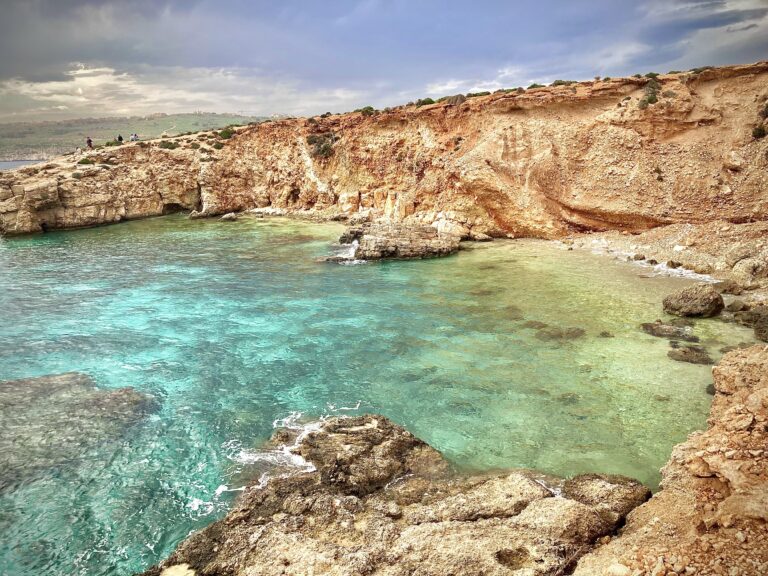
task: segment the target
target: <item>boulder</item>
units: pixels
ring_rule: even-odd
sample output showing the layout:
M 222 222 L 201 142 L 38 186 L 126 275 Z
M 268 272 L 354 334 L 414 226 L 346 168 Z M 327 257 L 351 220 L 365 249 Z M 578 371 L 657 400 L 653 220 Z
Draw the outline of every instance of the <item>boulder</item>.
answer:
M 238 219 L 238 214 L 234 212 L 229 212 L 231 213 L 227 213 L 220 217 L 221 222 L 222 221 L 237 221 Z
M 715 316 L 723 310 L 724 306 L 724 302 L 722 297 L 710 284 L 697 284 L 674 293 L 664 298 L 663 303 L 663 308 L 665 312 L 678 316 L 695 317 L 710 317 Z

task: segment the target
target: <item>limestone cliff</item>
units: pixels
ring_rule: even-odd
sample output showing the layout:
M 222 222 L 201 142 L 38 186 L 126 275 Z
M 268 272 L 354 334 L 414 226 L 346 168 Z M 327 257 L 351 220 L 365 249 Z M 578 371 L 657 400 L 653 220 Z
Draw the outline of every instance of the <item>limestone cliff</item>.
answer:
M 372 115 L 356 113 L 319 118 L 282 120 L 238 129 L 232 138 L 223 141 L 208 133 L 105 149 L 86 156 L 95 164 L 77 165 L 82 158 L 73 154 L 46 165 L 26 168 L 0 175 L 0 227 L 6 234 L 97 224 L 181 210 L 197 210 L 205 216 L 268 206 L 294 211 L 310 211 L 323 215 L 363 213 L 426 223 L 463 236 L 477 234 L 558 237 L 574 231 L 615 229 L 635 231 L 678 222 L 704 223 L 717 219 L 738 223 L 768 219 L 766 175 L 768 168 L 768 138 L 756 141 L 751 134 L 768 97 L 768 62 L 658 77 L 657 104 L 640 105 L 651 79 L 626 78 L 497 94 L 424 106 L 404 106 Z

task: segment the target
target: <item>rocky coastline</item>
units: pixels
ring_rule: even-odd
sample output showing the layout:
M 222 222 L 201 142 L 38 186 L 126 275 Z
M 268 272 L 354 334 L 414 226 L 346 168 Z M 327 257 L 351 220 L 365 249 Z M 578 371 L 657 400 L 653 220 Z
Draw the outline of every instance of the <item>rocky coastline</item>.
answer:
M 707 430 L 695 433 L 675 448 L 663 472 L 662 489 L 650 498 L 649 490 L 629 478 L 591 474 L 564 480 L 525 470 L 471 477 L 454 475 L 439 453 L 381 415 L 331 419 L 296 441 L 296 431 L 279 430 L 271 441 L 273 445 L 295 445 L 294 452 L 313 465 L 313 471 L 250 485 L 226 517 L 186 539 L 167 560 L 145 572 L 145 576 L 280 574 L 548 575 L 574 574 L 584 576 L 759 575 L 768 570 L 768 443 L 768 346 L 760 345 L 729 353 L 714 370 L 715 394 Z

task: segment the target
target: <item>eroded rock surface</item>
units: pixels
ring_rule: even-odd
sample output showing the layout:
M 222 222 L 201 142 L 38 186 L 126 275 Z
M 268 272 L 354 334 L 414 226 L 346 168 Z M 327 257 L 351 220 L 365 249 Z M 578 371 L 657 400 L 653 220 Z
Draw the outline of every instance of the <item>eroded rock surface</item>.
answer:
M 157 407 L 154 399 L 131 388 L 110 389 L 97 389 L 90 377 L 79 373 L 64 374 L 0 382 L 0 492 L 35 477 L 43 470 L 70 464 L 79 460 L 84 452 L 105 442 L 117 440 L 124 431 Z
M 243 576 L 253 574 L 418 575 L 561 575 L 600 538 L 615 531 L 627 513 L 647 499 L 650 491 L 635 481 L 619 476 L 584 475 L 565 481 L 521 470 L 493 476 L 454 477 L 438 452 L 381 416 L 328 420 L 319 431 L 307 434 L 296 451 L 318 468 L 315 472 L 270 480 L 265 487 L 250 486 L 227 517 L 185 540 L 168 560 L 145 574 L 170 576 L 174 570 L 182 574 Z M 290 440 L 282 432 L 277 440 Z M 554 496 L 554 489 L 562 490 L 562 496 Z
M 715 394 L 707 431 L 691 434 L 687 441 L 677 446 L 664 469 L 661 490 L 649 501 L 631 512 L 619 537 L 581 558 L 574 574 L 580 576 L 619 574 L 646 576 L 665 574 L 713 576 L 718 575 L 764 576 L 768 570 L 768 346 L 758 345 L 728 353 L 714 369 Z
M 715 316 L 723 310 L 724 306 L 724 302 L 722 297 L 710 284 L 698 284 L 686 288 L 665 297 L 663 301 L 663 307 L 664 311 L 670 314 L 687 317 L 710 317 Z
M 470 238 L 503 237 L 507 235 L 559 238 L 573 232 L 603 230 L 641 231 L 668 224 L 708 223 L 717 220 L 757 223 L 768 216 L 764 188 L 768 139 L 756 140 L 750 136 L 768 92 L 768 62 L 688 73 L 660 75 L 660 102 L 644 108 L 640 106 L 649 78 L 619 78 L 463 99 L 458 98 L 428 106 L 402 106 L 370 115 L 353 113 L 308 119 L 285 119 L 237 129 L 232 137 L 222 141 L 211 132 L 150 142 L 130 143 L 81 156 L 61 158 L 45 167 L 29 167 L 0 175 L 0 228 L 12 233 L 103 223 L 183 209 L 210 216 L 259 208 L 353 217 L 361 215 L 435 226 L 442 232 Z M 739 277 L 767 273 L 761 253 L 741 254 L 729 253 Z M 685 261 L 674 253 L 663 259 L 652 251 L 637 248 L 650 259 Z M 325 142 L 327 154 L 316 154 L 318 138 Z
M 354 258 L 360 260 L 426 258 L 449 255 L 458 251 L 461 237 L 456 235 L 439 232 L 435 227 L 422 225 L 406 225 L 383 222 L 379 222 L 360 228 L 354 228 L 342 235 L 340 241 L 348 243 L 354 241 L 358 242 L 354 250 Z

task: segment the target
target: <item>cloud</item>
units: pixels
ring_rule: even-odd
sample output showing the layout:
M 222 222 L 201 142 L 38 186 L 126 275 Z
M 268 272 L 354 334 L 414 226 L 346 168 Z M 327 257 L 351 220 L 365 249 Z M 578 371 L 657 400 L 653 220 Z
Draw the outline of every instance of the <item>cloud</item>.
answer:
M 119 72 L 109 67 L 89 68 L 78 65 L 66 72 L 67 79 L 42 82 L 32 82 L 17 78 L 0 82 L 0 97 L 25 102 L 25 106 L 10 111 L 0 117 L 6 120 L 22 120 L 40 114 L 66 117 L 150 114 L 161 110 L 167 112 L 180 112 L 196 110 L 236 112 L 259 115 L 266 115 L 277 111 L 292 114 L 305 114 L 324 107 L 347 110 L 357 103 L 364 101 L 365 93 L 341 88 L 305 90 L 297 83 L 281 81 L 261 76 L 253 70 L 225 68 L 150 68 L 139 74 Z
M 299 114 L 349 110 L 365 105 L 390 106 L 420 97 L 497 89 L 561 79 L 586 79 L 598 74 L 615 76 L 637 72 L 758 60 L 768 53 L 767 0 L 542 0 L 512 3 L 504 0 L 478 0 L 446 6 L 441 0 L 336 0 L 332 2 L 247 0 L 7 0 L 0 23 L 0 53 L 14 56 L 0 59 L 0 120 L 128 113 L 204 110 Z

